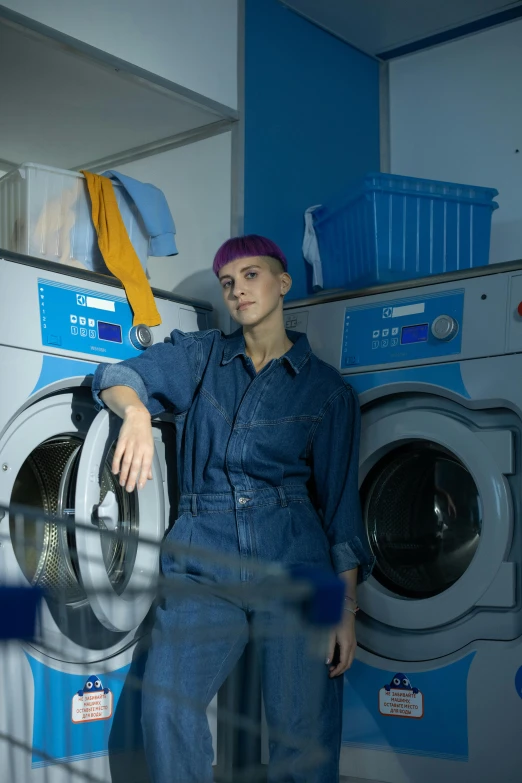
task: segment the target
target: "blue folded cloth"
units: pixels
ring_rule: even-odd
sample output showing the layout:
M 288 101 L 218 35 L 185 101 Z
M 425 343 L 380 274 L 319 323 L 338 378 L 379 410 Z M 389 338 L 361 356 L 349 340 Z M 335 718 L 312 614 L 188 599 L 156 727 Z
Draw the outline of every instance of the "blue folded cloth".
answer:
M 150 238 L 149 245 L 149 256 L 170 256 L 178 253 L 175 241 L 176 228 L 166 199 L 162 191 L 151 184 L 144 183 L 113 170 L 106 170 L 102 175 L 120 184 L 134 203 L 141 216 L 147 232 Z

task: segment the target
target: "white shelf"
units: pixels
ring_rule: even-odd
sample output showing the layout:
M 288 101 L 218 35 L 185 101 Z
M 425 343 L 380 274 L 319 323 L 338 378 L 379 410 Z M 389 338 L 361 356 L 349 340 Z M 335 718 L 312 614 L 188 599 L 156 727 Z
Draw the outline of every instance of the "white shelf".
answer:
M 235 120 L 235 111 L 217 108 L 216 104 L 182 90 L 171 89 L 158 81 L 148 81 L 131 70 L 117 69 L 114 64 L 97 61 L 58 42 L 0 20 L 0 111 L 0 168 L 6 169 L 6 162 L 17 165 L 30 160 L 43 164 L 68 169 L 75 169 L 95 161 L 119 159 L 129 150 L 134 157 L 140 153 L 176 145 L 176 140 L 185 141 L 196 131 L 201 135 L 206 130 L 218 129 Z

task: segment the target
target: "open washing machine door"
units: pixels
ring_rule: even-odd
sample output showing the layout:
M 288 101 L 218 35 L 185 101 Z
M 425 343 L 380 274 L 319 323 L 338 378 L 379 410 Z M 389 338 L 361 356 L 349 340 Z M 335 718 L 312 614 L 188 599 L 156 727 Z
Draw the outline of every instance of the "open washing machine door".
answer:
M 370 542 L 376 558 L 374 573 L 360 591 L 360 606 L 370 618 L 399 630 L 426 631 L 447 626 L 480 606 L 504 608 L 513 605 L 515 585 L 515 566 L 507 560 L 512 540 L 513 514 L 511 491 L 506 477 L 514 472 L 513 432 L 509 428 L 479 427 L 471 419 L 459 418 L 455 409 L 425 405 L 406 407 L 403 400 L 397 408 L 384 408 L 378 415 L 363 417 L 360 460 L 361 500 Z
M 165 530 L 165 513 L 163 501 L 162 473 L 155 451 L 152 472 L 156 480 L 148 481 L 142 491 L 133 493 L 135 507 L 132 521 L 122 519 L 122 506 L 128 493 L 118 485 L 116 476 L 111 482 L 111 489 L 104 492 L 104 478 L 112 457 L 113 446 L 117 439 L 121 423 L 118 418 L 102 410 L 91 425 L 81 450 L 76 483 L 75 521 L 81 523 L 76 529 L 76 548 L 81 576 L 90 604 L 97 618 L 106 628 L 116 631 L 130 631 L 141 623 L 151 607 L 159 569 L 158 544 Z M 92 524 L 98 527 L 99 535 L 92 535 Z M 126 548 L 125 555 L 117 549 Z M 106 536 L 107 531 L 116 535 Z
M 45 398 L 26 408 L 14 418 L 0 440 L 0 502 L 5 506 L 14 504 L 32 507 L 36 514 L 21 519 L 17 514 L 5 515 L 1 523 L 3 570 L 7 581 L 37 585 L 45 589 L 46 601 L 41 620 L 40 647 L 45 654 L 69 661 L 94 660 L 102 653 L 120 650 L 136 632 L 152 605 L 159 568 L 158 545 L 165 531 L 165 505 L 162 466 L 156 452 L 152 468 L 153 478 L 141 492 L 126 493 L 109 468 L 121 421 L 104 411 L 98 413 L 89 394 L 80 389 L 72 393 L 61 393 Z M 59 518 L 69 519 L 68 525 L 60 524 Z

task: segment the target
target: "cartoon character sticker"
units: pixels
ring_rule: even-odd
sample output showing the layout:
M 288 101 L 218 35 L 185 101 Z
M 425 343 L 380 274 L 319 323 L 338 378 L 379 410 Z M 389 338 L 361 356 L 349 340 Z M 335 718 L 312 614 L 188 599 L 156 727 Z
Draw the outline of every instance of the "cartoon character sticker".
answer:
M 379 690 L 379 710 L 382 715 L 394 717 L 420 719 L 424 716 L 424 702 L 423 695 L 418 688 L 412 686 L 410 679 L 404 673 L 396 673 L 391 682 Z
M 100 678 L 95 675 L 91 675 L 86 681 L 84 687 L 73 696 L 72 703 L 72 723 L 79 723 L 106 720 L 112 716 L 113 708 L 113 695 L 109 688 L 104 688 Z

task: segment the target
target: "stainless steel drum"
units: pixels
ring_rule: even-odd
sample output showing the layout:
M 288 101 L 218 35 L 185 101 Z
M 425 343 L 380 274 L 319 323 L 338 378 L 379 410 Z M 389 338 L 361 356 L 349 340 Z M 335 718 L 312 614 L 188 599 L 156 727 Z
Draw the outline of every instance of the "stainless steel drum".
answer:
M 25 505 L 42 511 L 46 519 L 36 521 L 29 519 L 23 521 L 23 536 L 18 522 L 11 514 L 10 525 L 13 548 L 20 567 L 28 581 L 45 589 L 48 596 L 69 604 L 80 602 L 86 598 L 81 581 L 76 554 L 74 525 L 57 524 L 53 519 L 62 518 L 74 522 L 76 479 L 83 440 L 74 435 L 65 435 L 48 439 L 32 451 L 23 464 L 15 480 L 11 497 L 12 503 Z M 103 559 L 112 586 L 117 594 L 122 594 L 133 568 L 135 556 L 135 538 L 127 535 L 138 531 L 138 505 L 135 494 L 124 491 L 110 469 L 113 452 L 111 448 L 105 461 L 101 477 L 101 504 L 108 492 L 114 493 L 118 507 L 118 522 L 117 531 L 125 537 L 104 536 L 104 525 L 99 519 L 96 523 L 100 530 Z

